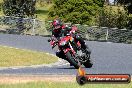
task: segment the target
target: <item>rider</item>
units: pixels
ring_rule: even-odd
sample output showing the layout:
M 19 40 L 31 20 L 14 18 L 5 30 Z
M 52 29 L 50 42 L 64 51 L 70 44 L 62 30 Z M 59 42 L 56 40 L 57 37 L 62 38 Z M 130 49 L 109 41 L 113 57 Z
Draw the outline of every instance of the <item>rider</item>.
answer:
M 60 38 L 60 37 L 64 36 L 64 35 L 69 33 L 72 28 L 68 26 L 63 24 L 60 19 L 55 19 L 52 23 L 53 27 L 52 34 L 58 41 Z M 85 44 L 84 40 L 78 35 L 75 35 L 74 38 L 81 43 L 81 48 L 85 49 L 88 48 Z M 59 56 L 57 57 L 61 58 L 65 59 L 64 53 L 60 51 L 58 51 L 57 53 L 56 51 L 56 56 Z M 90 53 L 90 52 L 89 51 L 89 53 Z

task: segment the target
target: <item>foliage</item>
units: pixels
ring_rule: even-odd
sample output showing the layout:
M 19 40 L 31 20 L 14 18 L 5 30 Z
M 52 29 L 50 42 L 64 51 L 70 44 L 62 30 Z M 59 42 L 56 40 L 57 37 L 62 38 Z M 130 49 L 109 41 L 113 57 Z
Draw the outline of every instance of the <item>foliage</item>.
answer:
M 116 2 L 121 4 L 122 5 L 126 5 L 126 11 L 127 9 L 129 14 L 130 12 L 132 15 L 132 9 L 131 11 L 132 7 L 132 0 L 116 0 Z
M 116 0 L 117 3 L 124 4 L 132 3 L 132 0 Z
M 121 10 L 121 9 L 119 6 L 116 12 L 113 8 L 112 10 L 112 5 L 109 9 L 106 7 L 105 7 L 99 11 L 100 13 L 99 14 L 99 18 L 98 22 L 99 26 L 103 26 L 113 28 L 111 27 L 116 27 L 120 29 L 123 28 L 125 28 L 127 26 L 128 18 L 127 12 L 125 10 Z
M 28 16 L 33 16 L 35 12 L 35 6 L 36 0 L 4 0 L 3 9 L 5 15 L 8 16 L 15 16 L 19 17 Z
M 85 24 L 92 25 L 94 20 L 93 19 L 96 14 L 97 14 L 97 10 L 102 6 L 103 6 L 103 1 L 101 0 L 53 0 L 54 5 L 52 7 L 49 11 L 49 16 L 51 19 L 56 17 L 60 17 L 61 18 L 66 22 L 71 22 L 75 24 Z

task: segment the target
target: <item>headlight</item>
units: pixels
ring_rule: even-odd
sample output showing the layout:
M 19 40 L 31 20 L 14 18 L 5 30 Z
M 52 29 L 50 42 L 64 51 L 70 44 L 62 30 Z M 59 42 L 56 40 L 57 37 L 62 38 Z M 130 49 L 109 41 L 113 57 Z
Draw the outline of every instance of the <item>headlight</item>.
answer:
M 59 45 L 64 46 L 66 43 L 66 41 L 63 41 L 59 43 L 61 44 Z

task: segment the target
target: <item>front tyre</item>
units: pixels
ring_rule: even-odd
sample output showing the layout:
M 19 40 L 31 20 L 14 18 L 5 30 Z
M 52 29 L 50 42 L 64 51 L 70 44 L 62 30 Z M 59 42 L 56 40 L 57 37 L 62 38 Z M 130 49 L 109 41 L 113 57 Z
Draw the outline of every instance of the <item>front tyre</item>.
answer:
M 90 59 L 86 61 L 83 65 L 87 68 L 91 68 L 93 65 L 93 64 Z
M 78 84 L 83 85 L 87 82 L 87 81 L 86 77 L 82 76 L 76 76 L 76 80 Z
M 87 58 L 87 61 L 84 63 L 82 64 L 87 68 L 91 68 L 93 65 L 93 63 L 90 57 L 91 51 L 87 46 L 86 53 L 87 56 L 88 54 Z
M 79 67 L 78 63 L 75 61 L 70 52 L 69 50 L 66 54 L 67 59 L 69 63 L 73 65 L 77 70 Z

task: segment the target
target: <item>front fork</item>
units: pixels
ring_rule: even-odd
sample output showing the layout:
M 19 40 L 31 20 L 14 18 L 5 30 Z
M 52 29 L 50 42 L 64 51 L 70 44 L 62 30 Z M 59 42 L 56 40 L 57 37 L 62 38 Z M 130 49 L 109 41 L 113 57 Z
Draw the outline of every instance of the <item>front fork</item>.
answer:
M 86 60 L 85 60 L 84 60 L 80 58 L 84 58 L 84 57 L 80 57 L 82 56 L 82 54 L 86 53 L 84 54 L 87 55 L 85 50 L 83 50 L 79 41 L 76 43 L 75 44 L 76 50 L 77 49 L 76 52 L 75 51 L 75 49 L 74 51 L 75 47 L 73 50 L 72 44 L 71 46 L 71 43 L 69 43 L 71 49 L 76 53 L 74 54 L 76 58 L 76 59 L 78 62 L 78 63 L 82 64 L 80 63 L 86 62 L 86 61 L 88 59 L 86 59 L 87 57 L 88 56 L 84 56 Z M 79 54 L 79 59 L 78 57 Z M 88 58 L 89 57 L 90 57 L 89 55 Z
M 80 59 L 76 57 L 76 53 L 70 42 L 69 41 L 69 45 L 73 53 L 74 57 L 74 58 L 77 62 L 80 67 L 82 63 L 78 60 Z M 78 49 L 77 45 L 76 46 Z
M 70 42 L 69 41 L 69 45 L 72 51 L 74 51 L 73 53 L 75 53 L 75 52 L 72 46 Z

